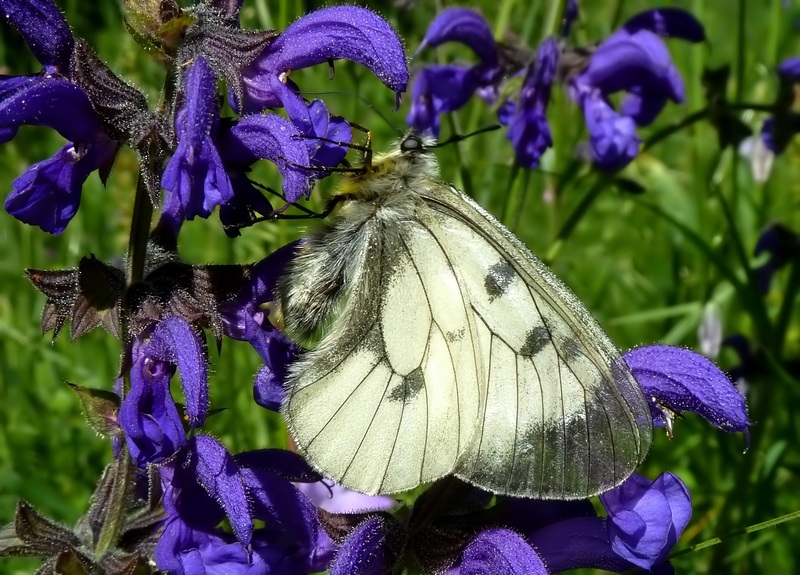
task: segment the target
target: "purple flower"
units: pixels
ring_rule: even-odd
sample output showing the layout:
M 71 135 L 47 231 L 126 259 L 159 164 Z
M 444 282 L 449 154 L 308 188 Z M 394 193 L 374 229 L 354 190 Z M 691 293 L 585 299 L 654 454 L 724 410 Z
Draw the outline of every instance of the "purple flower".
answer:
M 684 96 L 683 83 L 661 38 L 665 36 L 696 42 L 704 40 L 703 26 L 688 12 L 678 9 L 659 9 L 643 12 L 634 16 L 595 50 L 584 70 L 570 80 L 570 93 L 583 109 L 589 131 L 594 161 L 603 169 L 612 171 L 622 168 L 632 160 L 638 150 L 639 141 L 634 125 L 645 126 L 652 122 L 669 100 L 682 103 Z M 618 113 L 607 98 L 618 91 L 626 92 Z
M 215 76 L 206 59 L 200 56 L 188 67 L 185 77 L 184 104 L 176 116 L 175 127 L 178 139 L 178 146 L 168 163 L 162 176 L 161 185 L 168 193 L 163 205 L 164 215 L 172 224 L 176 232 L 184 220 L 191 220 L 198 216 L 207 218 L 215 207 L 231 199 L 233 195 L 232 187 L 213 137 L 217 130 L 219 110 Z
M 440 114 L 454 111 L 465 105 L 476 91 L 492 102 L 496 99 L 499 83 L 505 78 L 497 46 L 487 22 L 476 12 L 465 8 L 449 8 L 442 11 L 431 23 L 425 36 L 416 53 L 420 52 L 426 47 L 436 47 L 446 42 L 459 42 L 471 48 L 481 61 L 474 66 L 458 65 L 441 65 L 426 67 L 417 74 L 412 89 L 412 106 L 406 119 L 408 124 L 420 132 L 429 131 L 433 136 L 438 136 L 440 126 L 439 119 Z
M 691 498 L 688 489 L 678 477 L 670 473 L 664 473 L 653 482 L 635 473 L 619 487 L 599 496 L 608 514 L 608 528 L 612 550 L 619 556 L 637 566 L 648 569 L 664 561 L 687 525 L 691 516 Z
M 715 426 L 727 432 L 746 432 L 750 423 L 747 416 L 745 400 L 724 373 L 706 358 L 690 350 L 666 346 L 646 346 L 627 351 L 623 356 L 649 401 L 654 425 L 666 428 L 671 434 L 674 415 L 686 411 L 691 411 L 699 414 Z
M 292 71 L 339 59 L 347 59 L 366 66 L 388 87 L 398 95 L 405 91 L 408 80 L 408 70 L 402 44 L 396 33 L 386 21 L 370 10 L 353 6 L 335 6 L 321 9 L 304 16 L 288 27 L 243 71 L 244 97 L 241 107 L 247 113 L 258 112 L 268 107 L 286 106 L 285 95 L 275 81 L 296 91 L 296 87 L 288 78 Z
M 336 547 L 321 526 L 314 506 L 291 482 L 316 482 L 321 478 L 296 454 L 281 450 L 263 450 L 231 455 L 219 442 L 208 436 L 198 435 L 170 462 L 160 467 L 166 515 L 165 526 L 155 551 L 155 559 L 159 568 L 171 573 L 192 575 L 209 573 L 273 573 L 285 575 L 323 571 L 330 562 Z M 233 533 L 221 529 L 218 524 L 227 517 Z M 263 522 L 263 527 L 255 528 L 253 521 Z
M 130 453 L 139 466 L 160 462 L 171 456 L 186 444 L 186 440 L 182 420 L 169 390 L 170 378 L 175 368 L 179 368 L 186 402 L 186 418 L 192 428 L 202 426 L 208 410 L 208 390 L 206 358 L 203 346 L 190 325 L 179 316 L 171 316 L 159 322 L 151 332 L 141 334 L 132 345 L 131 388 L 120 405 L 119 420 L 124 432 Z
M 32 166 L 12 183 L 12 190 L 5 202 L 6 211 L 21 221 L 37 226 L 52 234 L 60 234 L 78 210 L 82 185 L 91 172 L 99 168 L 106 172 L 114 158 L 118 145 L 107 136 L 85 92 L 70 81 L 69 63 L 74 43 L 69 27 L 59 9 L 51 1 L 0 0 L 0 7 L 8 22 L 19 31 L 44 68 L 41 74 L 34 76 L 11 76 L 0 79 L 0 141 L 5 142 L 14 137 L 19 126 L 25 124 L 46 126 L 56 130 L 70 142 L 51 158 Z

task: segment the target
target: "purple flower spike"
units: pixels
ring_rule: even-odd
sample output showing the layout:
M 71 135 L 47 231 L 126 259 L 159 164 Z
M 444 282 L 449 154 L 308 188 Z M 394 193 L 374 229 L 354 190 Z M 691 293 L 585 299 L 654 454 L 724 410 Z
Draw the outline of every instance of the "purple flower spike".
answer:
M 282 77 L 293 71 L 337 59 L 347 59 L 366 66 L 388 87 L 399 96 L 406 88 L 408 81 L 408 69 L 402 44 L 397 34 L 387 22 L 370 10 L 353 6 L 337 6 L 318 10 L 299 19 L 282 32 L 243 73 L 244 81 L 245 101 L 242 107 L 245 112 L 255 112 L 282 105 L 282 101 L 271 85 L 269 77 Z
M 690 350 L 666 346 L 648 346 L 627 351 L 623 356 L 650 402 L 654 425 L 671 429 L 671 416 L 665 414 L 665 409 L 679 414 L 683 411 L 692 411 L 702 416 L 715 426 L 727 432 L 746 431 L 750 423 L 747 416 L 745 400 L 725 375 L 708 359 Z
M 553 144 L 552 138 L 546 115 L 546 111 L 559 57 L 559 50 L 555 40 L 549 38 L 540 45 L 535 62 L 531 66 L 527 73 L 520 96 L 520 101 L 515 114 L 510 121 L 507 137 L 513 143 L 519 164 L 523 166 L 535 167 L 544 151 Z
M 496 64 L 498 57 L 494 38 L 491 30 L 485 19 L 473 10 L 465 8 L 447 8 L 437 15 L 429 26 L 425 36 L 415 54 L 427 47 L 437 47 L 443 43 L 453 41 L 463 43 L 474 51 L 482 61 L 490 65 Z
M 470 541 L 464 551 L 459 565 L 446 571 L 447 575 L 495 574 L 500 575 L 545 575 L 549 573 L 542 560 L 526 541 L 516 533 L 507 529 L 493 528 L 483 531 Z
M 212 137 L 215 128 L 218 112 L 216 80 L 210 66 L 203 57 L 198 57 L 190 66 L 186 75 L 186 103 L 176 116 L 176 131 L 178 135 L 178 147 L 166 166 L 162 178 L 162 187 L 169 192 L 162 208 L 169 220 L 178 226 L 184 220 L 191 220 L 198 216 L 206 219 L 215 207 L 231 199 L 233 195 L 232 186 Z
M 64 75 L 68 74 L 70 56 L 72 52 L 74 42 L 68 23 L 59 9 L 54 3 L 48 0 L 0 0 L 0 11 L 8 22 L 16 28 L 26 41 L 29 47 L 38 60 L 47 68 L 48 73 L 59 71 Z
M 573 99 L 582 105 L 590 135 L 594 160 L 602 169 L 612 171 L 621 169 L 633 159 L 638 151 L 639 140 L 635 133 L 635 125 L 644 126 L 652 122 L 670 100 L 681 103 L 684 99 L 684 85 L 660 36 L 664 35 L 695 42 L 704 40 L 703 26 L 687 12 L 676 8 L 644 12 L 635 16 L 596 49 L 582 72 L 570 80 L 570 92 Z M 626 92 L 619 114 L 612 108 L 608 96 L 619 91 Z
M 608 530 L 612 548 L 617 555 L 637 566 L 648 569 L 663 562 L 680 537 L 691 516 L 691 498 L 688 489 L 678 477 L 670 473 L 664 473 L 652 482 L 639 474 L 635 473 L 620 486 L 599 496 L 601 501 L 608 514 Z
M 678 8 L 660 8 L 642 12 L 629 19 L 623 26 L 624 30 L 630 34 L 634 34 L 640 30 L 648 30 L 662 37 L 668 37 L 680 39 L 696 43 L 703 42 L 705 38 L 704 26 L 689 12 Z

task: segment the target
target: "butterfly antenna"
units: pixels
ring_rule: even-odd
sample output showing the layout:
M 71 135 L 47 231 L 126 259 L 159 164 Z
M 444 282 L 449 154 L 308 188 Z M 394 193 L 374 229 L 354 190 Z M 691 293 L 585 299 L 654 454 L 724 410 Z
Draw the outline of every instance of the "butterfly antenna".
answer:
M 484 127 L 472 132 L 465 135 L 456 134 L 447 139 L 430 147 L 440 147 L 454 143 L 462 141 L 473 136 L 487 132 L 494 131 L 499 129 L 502 127 L 498 124 Z

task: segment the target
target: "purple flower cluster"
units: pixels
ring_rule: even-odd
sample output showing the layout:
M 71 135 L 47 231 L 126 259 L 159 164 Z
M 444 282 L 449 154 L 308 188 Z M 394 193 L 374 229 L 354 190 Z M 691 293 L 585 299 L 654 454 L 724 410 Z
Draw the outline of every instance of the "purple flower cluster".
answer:
M 82 41 L 76 41 L 59 9 L 49 0 L 1 0 L 0 7 L 10 23 L 17 28 L 45 68 L 35 76 L 11 76 L 0 79 L 0 139 L 11 140 L 21 124 L 43 125 L 55 129 L 69 142 L 51 158 L 34 165 L 13 182 L 5 204 L 9 214 L 53 234 L 61 233 L 78 210 L 83 182 L 97 169 L 105 181 L 119 147 L 126 144 L 136 148 L 146 166 L 154 146 L 174 149 L 163 171 L 150 174 L 154 188 L 161 187 L 167 192 L 163 204 L 163 220 L 177 233 L 183 221 L 208 216 L 218 205 L 226 227 L 246 222 L 253 211 L 268 215 L 273 208 L 243 175 L 261 158 L 275 163 L 283 179 L 283 196 L 289 204 L 309 194 L 318 172 L 308 168 L 338 165 L 348 149 L 336 142 L 350 142 L 350 126 L 340 117 L 331 116 L 321 99 L 306 103 L 289 77 L 291 71 L 343 58 L 364 64 L 398 95 L 406 89 L 408 74 L 402 45 L 392 27 L 370 10 L 351 7 L 324 8 L 296 21 L 280 35 L 255 36 L 238 28 L 238 6 L 232 12 L 209 1 L 186 12 L 195 22 L 186 33 L 202 35 L 214 23 L 209 35 L 223 36 L 241 50 L 213 50 L 217 43 L 197 41 L 173 56 L 179 86 L 171 119 L 154 119 L 139 91 L 122 82 L 100 63 Z M 237 118 L 221 118 L 217 80 L 229 80 L 231 105 L 243 113 Z M 121 92 L 116 101 L 92 83 L 98 74 L 112 75 Z M 287 117 L 263 111 L 267 108 L 284 108 Z
M 683 82 L 663 42 L 662 37 L 672 37 L 700 43 L 705 37 L 702 25 L 689 12 L 673 8 L 655 9 L 638 14 L 596 47 L 578 50 L 567 48 L 564 39 L 547 38 L 534 54 L 521 64 L 518 50 L 509 57 L 507 48 L 494 40 L 488 24 L 474 11 L 462 8 L 449 8 L 440 13 L 430 26 L 420 48 L 438 46 L 446 42 L 460 42 L 472 49 L 480 60 L 475 66 L 443 65 L 425 67 L 418 72 L 412 87 L 412 108 L 406 121 L 415 128 L 438 135 L 441 114 L 460 109 L 475 94 L 498 108 L 498 118 L 508 129 L 507 137 L 514 147 L 519 165 L 534 167 L 541 156 L 553 143 L 546 113 L 553 85 L 557 80 L 563 84 L 569 96 L 582 109 L 588 133 L 593 160 L 602 170 L 619 170 L 631 162 L 638 152 L 640 141 L 636 129 L 651 123 L 670 100 L 680 103 L 684 100 Z M 562 30 L 564 37 L 577 14 L 577 3 L 569 3 Z M 524 77 L 518 97 L 508 96 L 507 82 L 520 76 Z M 626 94 L 618 110 L 611 97 L 620 91 Z

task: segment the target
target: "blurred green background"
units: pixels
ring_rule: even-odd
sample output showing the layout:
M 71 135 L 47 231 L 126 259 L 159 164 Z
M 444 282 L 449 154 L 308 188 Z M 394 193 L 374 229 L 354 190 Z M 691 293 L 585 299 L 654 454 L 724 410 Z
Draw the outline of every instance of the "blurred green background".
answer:
M 749 158 L 718 145 L 716 132 L 708 122 L 693 123 L 649 148 L 622 174 L 645 188 L 640 196 L 597 184 L 599 178 L 575 158 L 586 133 L 579 109 L 556 87 L 549 113 L 555 144 L 538 170 L 517 170 L 504 131 L 484 134 L 438 152 L 444 176 L 483 203 L 550 264 L 596 315 L 622 349 L 657 342 L 695 347 L 703 307 L 713 301 L 721 313 L 724 334 L 755 335 L 752 291 L 738 292 L 719 269 L 726 266 L 741 283 L 750 280 L 746 267 L 762 263 L 751 254 L 763 227 L 776 221 L 800 231 L 800 147 L 797 142 L 776 158 L 767 181 L 755 181 Z M 109 389 L 118 370 L 119 343 L 99 329 L 71 344 L 67 330 L 55 342 L 40 333 L 39 318 L 44 299 L 23 277 L 24 268 L 59 269 L 73 266 L 89 252 L 106 261 L 121 258 L 126 247 L 136 176 L 135 156 L 127 149 L 120 156 L 105 189 L 94 173 L 84 189 L 81 209 L 64 234 L 55 238 L 0 214 L 0 525 L 12 520 L 15 501 L 22 497 L 46 514 L 72 525 L 79 517 L 110 454 L 109 444 L 84 425 L 77 399 L 63 381 Z M 693 493 L 694 515 L 676 550 L 800 509 L 800 420 L 793 412 L 800 404 L 800 383 L 779 368 L 800 355 L 800 312 L 794 309 L 782 353 L 772 349 L 773 369 L 747 380 L 746 391 L 754 424 L 749 452 L 741 435 L 729 436 L 691 414 L 679 422 L 672 442 L 659 430 L 642 472 L 652 477 L 667 469 L 680 475 Z M 800 56 L 800 4 L 778 0 L 705 0 L 657 3 L 643 0 L 584 2 L 570 42 L 587 46 L 603 39 L 629 16 L 645 8 L 672 5 L 689 9 L 705 24 L 708 41 L 698 46 L 675 40 L 667 42 L 686 84 L 686 103 L 669 105 L 654 124 L 640 132 L 645 140 L 704 106 L 703 69 L 731 65 L 727 96 L 734 102 L 771 103 L 778 83 L 773 68 L 786 57 Z M 208 421 L 207 430 L 235 451 L 286 443 L 281 421 L 252 402 L 252 379 L 260 363 L 248 345 L 226 339 L 221 356 L 212 351 L 212 406 L 229 408 Z M 393 113 L 393 97 L 368 70 L 340 61 L 330 82 L 326 65 L 292 74 L 304 91 L 348 92 L 322 95 L 332 111 L 372 130 L 376 149 L 389 148 L 397 135 L 374 110 L 402 129 L 409 102 Z M 793 522 L 678 557 L 673 562 L 678 573 L 795 573 L 800 566 L 800 524 Z M 118 2 L 60 1 L 77 36 L 84 36 L 110 66 L 143 89 L 155 104 L 164 74 L 124 31 Z M 302 234 L 307 222 L 264 223 L 247 230 L 237 241 L 226 238 L 216 217 L 188 223 L 181 237 L 181 255 L 191 263 L 251 262 Z M 556 29 L 550 1 L 482 1 L 474 3 L 493 25 L 497 38 L 507 37 L 531 47 Z M 32 163 L 50 156 L 62 143 L 58 135 L 42 128 L 23 128 L 12 142 L 0 147 L 0 190 L 7 194 L 11 181 Z M 441 3 L 400 0 L 370 3 L 396 26 L 412 55 Z M 245 0 L 241 16 L 246 27 L 281 28 L 320 3 Z M 15 31 L 0 26 L 0 73 L 36 73 L 40 67 Z M 443 135 L 466 132 L 495 122 L 494 114 L 483 102 L 475 102 L 444 123 Z M 798 297 L 784 269 L 762 303 L 773 322 L 787 299 Z M 450 47 L 439 52 L 426 50 L 413 63 L 472 59 L 468 49 Z M 0 573 L 30 573 L 36 563 L 3 559 Z M 756 131 L 766 115 L 742 110 L 738 116 Z M 278 187 L 277 175 L 265 164 L 256 174 L 264 183 Z M 725 369 L 737 364 L 737 357 L 728 350 L 718 360 Z M 320 184 L 319 199 L 336 178 L 329 178 Z

